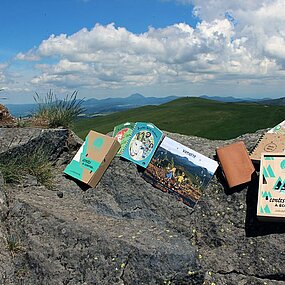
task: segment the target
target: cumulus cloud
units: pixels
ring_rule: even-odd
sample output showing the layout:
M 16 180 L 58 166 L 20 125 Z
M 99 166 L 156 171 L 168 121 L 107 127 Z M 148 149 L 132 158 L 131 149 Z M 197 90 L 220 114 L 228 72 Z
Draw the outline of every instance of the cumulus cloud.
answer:
M 37 54 L 37 53 L 36 49 L 32 49 L 26 53 L 21 53 L 21 52 L 16 55 L 16 59 L 21 60 L 33 61 L 37 61 L 41 59 L 40 58 Z
M 185 4 L 189 3 L 195 6 L 194 14 L 202 20 L 208 22 L 217 19 L 222 19 L 227 18 L 234 26 L 235 34 L 233 39 L 245 39 L 244 46 L 251 52 L 252 56 L 262 58 L 268 57 L 280 64 L 283 65 L 283 56 L 285 33 L 285 4 L 284 0 L 254 0 L 248 1 L 238 0 L 234 1 L 220 0 L 210 0 L 206 1 L 202 0 L 177 0 L 177 1 Z M 278 61 L 281 57 L 282 61 Z
M 30 84 L 26 82 L 27 78 L 22 79 L 22 75 L 21 75 L 15 72 L 11 72 L 9 69 L 10 67 L 10 63 L 6 63 L 4 62 L 0 63 L 0 90 L 3 90 L 3 94 L 0 96 L 4 95 L 9 101 L 11 93 L 17 93 L 28 92 L 32 90 L 28 87 L 29 85 Z
M 0 71 L 0 83 L 4 83 L 6 78 L 3 72 L 4 71 Z M 1 88 L 2 90 L 2 87 Z
M 283 78 L 285 63 L 285 9 L 284 0 L 254 0 L 246 2 L 239 0 L 234 1 L 220 0 L 176 0 L 185 4 L 189 3 L 195 6 L 194 13 L 201 19 L 195 28 L 185 23 L 178 23 L 167 27 L 156 29 L 150 27 L 147 32 L 140 34 L 135 34 L 122 27 L 116 27 L 115 24 L 103 25 L 97 24 L 90 30 L 84 28 L 71 35 L 52 35 L 38 46 L 25 53 L 19 53 L 16 60 L 39 61 L 35 66 L 39 73 L 31 80 L 31 84 L 72 88 L 84 87 L 89 88 L 120 88 L 124 86 L 149 86 L 157 84 L 178 84 L 182 82 L 193 83 L 227 81 L 233 80 L 246 83 L 272 79 L 276 76 Z M 42 59 L 46 60 L 43 65 Z M 49 58 L 51 63 L 47 63 Z

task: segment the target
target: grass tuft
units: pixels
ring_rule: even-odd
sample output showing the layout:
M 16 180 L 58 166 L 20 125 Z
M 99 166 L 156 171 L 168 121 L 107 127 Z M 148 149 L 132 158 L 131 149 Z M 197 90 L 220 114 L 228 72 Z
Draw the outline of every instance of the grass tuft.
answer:
M 52 171 L 52 164 L 49 160 L 49 155 L 47 151 L 42 147 L 37 147 L 32 154 L 29 154 L 18 157 L 18 156 L 13 158 L 9 157 L 4 157 L 1 161 L 0 166 L 0 170 L 4 178 L 5 183 L 20 183 L 24 176 L 28 174 L 35 176 L 38 182 L 43 185 L 49 189 L 53 188 L 54 178 Z
M 20 128 L 24 128 L 30 126 L 30 124 L 29 120 L 20 118 L 17 118 L 16 121 L 16 127 Z
M 19 161 L 23 170 L 23 172 L 27 173 L 36 177 L 38 182 L 45 186 L 49 189 L 52 188 L 53 182 L 54 177 L 52 171 L 52 164 L 49 160 L 49 156 L 46 150 L 43 149 L 43 147 L 39 147 L 30 155 L 28 155 L 24 157 Z
M 21 245 L 21 241 L 20 240 L 16 235 L 12 234 L 6 238 L 7 246 L 13 257 L 18 253 L 22 251 L 24 251 L 24 247 Z
M 0 170 L 3 176 L 5 183 L 19 183 L 21 179 L 21 175 L 20 171 L 17 171 L 17 163 L 16 159 L 13 159 L 8 162 L 5 158 L 0 164 Z
M 37 104 L 37 108 L 36 112 L 34 116 L 37 124 L 46 126 L 51 127 L 60 127 L 58 126 L 68 127 L 72 126 L 73 123 L 79 114 L 81 114 L 84 110 L 83 106 L 82 108 L 83 99 L 77 99 L 78 91 L 74 91 L 70 96 L 68 95 L 62 100 L 58 99 L 56 95 L 50 90 L 43 99 L 39 96 L 38 92 L 34 97 L 34 99 Z

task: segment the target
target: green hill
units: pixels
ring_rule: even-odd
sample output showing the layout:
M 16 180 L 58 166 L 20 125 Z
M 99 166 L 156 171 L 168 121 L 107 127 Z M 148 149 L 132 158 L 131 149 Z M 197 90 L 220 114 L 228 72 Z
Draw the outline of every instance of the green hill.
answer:
M 141 121 L 152 122 L 162 130 L 189 135 L 193 135 L 213 139 L 226 139 L 233 138 L 245 133 L 253 132 L 259 129 L 272 127 L 285 119 L 285 106 L 270 106 L 253 103 L 227 103 L 192 97 L 184 97 L 159 106 L 146 106 L 126 111 L 115 113 L 109 115 L 86 119 L 80 119 L 75 123 L 74 130 L 80 137 L 84 138 L 90 129 L 92 129 L 102 133 L 106 133 L 112 131 L 115 125 L 129 121 Z

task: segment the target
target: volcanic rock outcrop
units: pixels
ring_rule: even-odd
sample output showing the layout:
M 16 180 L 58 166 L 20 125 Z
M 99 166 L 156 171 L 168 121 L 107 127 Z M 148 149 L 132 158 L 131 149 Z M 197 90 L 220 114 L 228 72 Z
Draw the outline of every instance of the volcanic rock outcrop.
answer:
M 4 184 L 0 178 L 0 284 L 86 284 L 103 285 L 118 284 L 202 284 L 209 285 L 218 284 L 285 284 L 285 224 L 258 222 L 256 218 L 257 181 L 253 181 L 246 189 L 233 193 L 229 192 L 215 175 L 194 209 L 189 208 L 169 194 L 159 191 L 143 180 L 140 170 L 132 163 L 115 158 L 95 189 L 87 189 L 62 174 L 66 165 L 73 157 L 81 142 L 76 136 L 63 129 L 48 130 L 34 129 L 0 129 L 0 162 L 3 157 L 22 155 L 26 152 L 32 152 L 39 143 L 48 149 L 54 167 L 55 180 L 53 189 L 47 189 L 37 181 L 35 177 L 28 175 L 17 185 Z M 212 158 L 215 153 L 215 148 L 232 141 L 215 141 L 176 134 L 167 134 L 172 138 Z M 253 134 L 247 134 L 237 139 L 242 139 L 250 150 L 261 136 L 261 131 Z

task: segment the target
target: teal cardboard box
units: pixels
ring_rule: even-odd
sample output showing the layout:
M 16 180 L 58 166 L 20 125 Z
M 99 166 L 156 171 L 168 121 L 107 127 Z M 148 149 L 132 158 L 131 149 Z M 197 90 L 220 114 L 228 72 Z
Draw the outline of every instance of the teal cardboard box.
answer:
M 137 122 L 134 129 L 132 134 L 121 156 L 145 168 L 147 167 L 152 158 L 154 153 L 163 137 L 163 132 L 151 123 Z
M 95 187 L 100 180 L 105 171 L 120 147 L 120 143 L 115 139 L 106 135 L 101 134 L 94 131 L 90 131 L 85 140 L 83 144 L 80 148 L 71 162 L 67 166 L 64 171 L 64 173 L 85 183 L 91 186 L 91 187 Z

